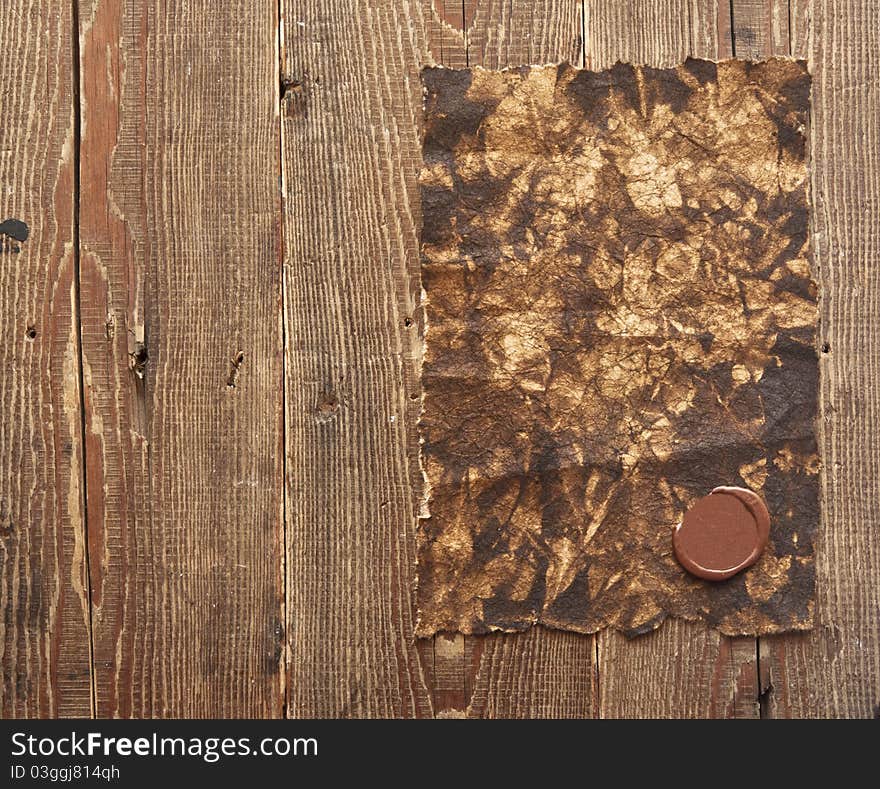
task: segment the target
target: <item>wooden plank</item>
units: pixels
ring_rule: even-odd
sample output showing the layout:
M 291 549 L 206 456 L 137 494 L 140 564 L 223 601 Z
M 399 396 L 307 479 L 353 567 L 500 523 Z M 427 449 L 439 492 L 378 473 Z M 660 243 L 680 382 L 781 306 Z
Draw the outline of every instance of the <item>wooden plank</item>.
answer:
M 477 718 L 584 718 L 597 716 L 595 637 L 535 627 L 522 634 L 499 634 L 481 637 L 467 637 L 466 660 L 468 672 L 465 691 L 468 701 L 467 716 Z
M 689 0 L 687 8 L 689 35 L 690 39 L 687 54 L 697 58 L 714 59 L 721 57 L 722 46 L 729 45 L 730 38 L 729 31 L 729 0 Z M 722 21 L 726 18 L 726 26 L 719 24 L 719 13 L 722 13 Z M 727 8 L 726 17 L 722 11 Z
M 878 547 L 880 480 L 880 327 L 880 231 L 875 218 L 880 202 L 880 82 L 872 76 L 880 55 L 880 6 L 863 0 L 816 0 L 812 7 L 813 32 L 810 65 L 813 76 L 813 102 L 811 136 L 814 265 L 820 288 L 822 337 L 820 446 L 823 459 L 823 506 L 822 539 L 817 555 L 817 605 L 819 626 L 808 635 L 761 639 L 761 662 L 767 714 L 776 717 L 877 717 L 880 713 L 880 551 Z
M 802 13 L 791 18 L 790 3 L 779 0 L 732 0 L 730 9 L 732 43 L 731 52 L 744 59 L 760 59 L 775 55 L 789 55 L 794 45 L 793 35 L 798 34 L 799 28 L 791 29 L 790 23 L 803 24 Z M 759 639 L 757 645 L 759 681 L 758 695 L 760 700 L 759 711 L 762 717 L 779 716 L 781 710 L 791 705 L 790 693 L 795 689 L 788 687 L 789 671 L 796 671 L 803 667 L 798 665 L 804 637 L 796 636 Z
M 0 611 L 0 714 L 4 717 L 80 717 L 91 715 L 91 686 L 85 525 L 83 503 L 82 424 L 76 282 L 75 231 L 76 136 L 72 4 L 30 0 L 11 0 L 4 4 L 0 26 L 0 222 L 15 218 L 30 228 L 26 242 L 0 234 L 0 413 Z
M 789 0 L 789 18 L 790 54 L 794 57 L 809 58 L 810 44 L 809 38 L 811 23 L 812 0 Z
M 282 103 L 285 246 L 286 405 L 288 622 L 291 644 L 288 713 L 292 716 L 431 716 L 431 700 L 413 634 L 414 539 L 421 481 L 417 439 L 420 300 L 418 247 L 421 92 L 419 65 L 427 60 L 422 2 L 389 0 L 283 0 L 286 71 L 300 88 Z
M 567 62 L 577 65 L 582 63 L 581 42 L 582 35 L 581 14 L 581 3 L 576 0 L 464 0 L 469 65 L 491 68 L 536 64 Z
M 466 673 L 454 686 L 456 694 L 434 694 L 440 704 L 437 714 L 463 714 L 474 717 L 593 717 L 596 711 L 593 691 L 595 647 L 593 637 L 537 628 L 522 634 L 459 637 L 452 641 L 441 635 L 435 639 L 435 661 L 441 653 L 449 668 L 462 666 Z M 582 60 L 580 4 L 557 0 L 530 2 L 523 0 L 468 0 L 465 4 L 468 35 L 468 58 L 470 65 L 498 69 L 515 66 L 566 61 L 578 65 Z M 444 681 L 449 685 L 454 680 L 450 677 Z
M 742 59 L 759 60 L 776 55 L 785 56 L 789 55 L 791 46 L 789 26 L 789 0 L 732 0 L 733 50 L 736 57 Z
M 283 703 L 281 368 L 277 12 L 275 3 L 231 2 L 220 15 L 208 0 L 170 1 L 157 10 L 151 3 L 92 0 L 80 3 L 83 138 L 82 143 L 81 274 L 88 475 L 88 509 L 99 716 L 174 717 L 280 716 Z
M 587 67 L 595 69 L 608 68 L 618 61 L 651 65 L 657 67 L 679 64 L 689 54 L 705 57 L 715 57 L 717 14 L 713 3 L 694 0 L 585 0 L 585 49 Z
M 434 638 L 427 641 L 433 641 L 433 662 L 434 670 L 432 680 L 434 711 L 436 717 L 465 717 L 470 696 L 467 688 L 469 673 L 465 655 L 465 636 L 459 633 L 453 634 L 439 634 Z
M 668 620 L 658 632 L 629 642 L 615 631 L 604 631 L 598 635 L 598 690 L 601 717 L 674 717 L 713 716 L 757 717 L 759 713 L 755 639 L 727 639 L 699 624 Z M 624 3 L 606 0 L 590 3 L 593 12 L 586 16 L 587 60 L 596 68 L 608 67 L 619 60 L 665 67 L 681 62 L 690 54 L 717 59 L 718 53 L 711 50 L 713 39 L 707 31 L 719 17 L 719 5 L 713 0 L 697 3 L 680 0 L 663 0 L 662 4 L 646 0 L 628 0 Z M 723 30 L 714 38 L 719 49 Z
M 604 634 L 599 643 L 601 717 L 628 718 L 755 718 L 759 716 L 759 700 L 755 642 L 754 638 L 727 638 L 705 628 L 679 620 L 668 620 L 657 632 L 629 641 L 618 635 Z
M 423 0 L 425 19 L 425 29 L 428 49 L 438 63 L 451 68 L 465 68 L 467 64 L 467 44 L 464 19 L 464 5 L 462 0 Z
M 421 89 L 417 66 L 431 59 L 410 4 L 394 12 L 392 3 L 362 4 L 350 15 L 317 3 L 300 0 L 285 4 L 286 69 L 302 87 L 301 97 L 284 112 L 287 245 L 285 273 L 287 333 L 301 340 L 288 346 L 288 444 L 290 613 L 293 623 L 289 713 L 293 715 L 427 715 L 434 697 L 440 715 L 461 714 L 467 703 L 463 638 L 455 637 L 436 642 L 428 662 L 423 644 L 413 648 L 411 589 L 416 508 L 421 481 L 418 465 L 417 420 L 419 338 L 417 174 L 420 158 Z M 564 59 L 578 59 L 576 31 L 564 39 L 575 44 Z M 549 50 L 541 58 L 563 59 Z
M 716 15 L 718 27 L 718 50 L 717 59 L 724 59 L 734 57 L 733 12 L 733 8 L 731 0 L 707 0 L 707 3 L 716 5 Z

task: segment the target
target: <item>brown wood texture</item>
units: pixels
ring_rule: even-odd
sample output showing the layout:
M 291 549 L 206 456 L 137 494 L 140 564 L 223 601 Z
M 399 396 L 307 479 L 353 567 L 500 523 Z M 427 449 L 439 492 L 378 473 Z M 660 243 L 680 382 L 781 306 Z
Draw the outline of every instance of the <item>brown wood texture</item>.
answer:
M 437 63 L 453 68 L 465 68 L 467 64 L 467 27 L 465 21 L 465 2 L 461 0 L 423 0 L 423 7 L 427 48 Z M 470 9 L 472 2 L 467 4 Z
M 756 639 L 728 639 L 700 624 L 668 620 L 660 630 L 633 641 L 609 629 L 598 634 L 598 687 L 600 717 L 757 717 L 757 701 Z M 668 67 L 690 56 L 718 58 L 718 42 L 726 32 L 716 27 L 720 9 L 714 0 L 693 3 L 686 0 L 666 0 L 661 4 L 646 0 L 628 0 L 624 3 L 604 0 L 587 4 L 592 8 L 586 15 L 587 62 L 595 68 L 606 68 L 619 60 Z
M 720 0 L 666 0 L 584 0 L 585 61 L 588 68 L 601 69 L 609 67 L 618 61 L 656 66 L 670 66 L 680 63 L 689 55 L 708 58 L 718 58 L 719 36 L 718 19 L 724 17 Z
M 789 0 L 732 0 L 731 7 L 733 26 L 732 48 L 737 58 L 757 60 L 776 55 L 790 55 L 789 8 Z
M 810 22 L 812 11 L 812 0 L 789 0 L 789 31 L 790 53 L 793 57 L 810 59 Z
M 470 66 L 481 66 L 487 68 L 502 68 L 521 65 L 553 63 L 564 61 L 577 65 L 581 64 L 582 11 L 580 3 L 569 0 L 465 0 L 465 20 L 467 35 L 467 60 Z
M 168 0 L 162 12 L 143 0 L 14 0 L 0 27 L 0 217 L 26 220 L 32 236 L 0 250 L 0 580 L 0 710 L 5 717 L 108 716 L 767 717 L 874 717 L 880 704 L 880 557 L 877 547 L 880 374 L 880 235 L 873 217 L 880 192 L 880 88 L 872 70 L 880 58 L 880 9 L 870 0 L 464 0 L 282 0 L 235 3 L 222 15 L 206 0 Z M 805 635 L 729 640 L 700 625 L 670 620 L 656 633 L 630 641 L 613 632 L 588 637 L 536 628 L 524 634 L 413 639 L 414 540 L 421 487 L 417 427 L 422 323 L 418 256 L 421 65 L 498 67 L 565 60 L 599 69 L 620 60 L 669 66 L 689 56 L 730 57 L 809 56 L 814 85 L 811 137 L 814 257 L 822 301 L 823 536 L 818 559 L 818 628 Z
M 760 713 L 758 686 L 757 658 L 754 638 L 727 638 L 701 626 L 678 620 L 668 620 L 659 630 L 643 638 L 627 641 L 616 633 L 601 633 L 599 643 L 599 692 L 601 717 L 616 718 L 758 718 Z
M 816 0 L 810 9 L 812 28 L 808 49 L 813 76 L 812 155 L 813 248 L 814 266 L 821 292 L 822 369 L 820 441 L 824 463 L 823 516 L 817 566 L 818 626 L 809 634 L 761 639 L 761 670 L 767 714 L 776 717 L 879 717 L 880 711 L 880 546 L 877 541 L 880 443 L 880 340 L 880 233 L 875 215 L 880 191 L 880 83 L 873 74 L 880 59 L 880 7 L 869 0 Z
M 417 454 L 419 293 L 417 172 L 420 159 L 419 130 L 422 97 L 418 70 L 427 55 L 421 2 L 283 0 L 284 71 L 299 87 L 282 102 L 286 383 L 287 550 L 289 661 L 289 716 L 418 716 L 431 714 L 431 697 L 413 635 L 414 537 L 421 480 Z
M 594 639 L 536 627 L 532 633 L 458 637 L 452 641 L 441 635 L 435 639 L 435 660 L 442 659 L 438 666 L 462 665 L 465 672 L 459 694 L 448 708 L 439 705 L 452 699 L 445 694 L 435 694 L 436 714 L 458 711 L 472 717 L 592 717 L 596 710 L 593 693 L 595 662 Z M 552 0 L 503 2 L 467 0 L 469 65 L 497 69 L 521 65 L 566 61 L 581 64 L 581 11 L 577 4 Z
M 166 3 L 163 12 L 147 2 L 80 0 L 82 126 L 80 239 L 83 357 L 85 385 L 88 525 L 94 627 L 97 715 L 129 717 L 280 716 L 283 704 L 282 463 L 278 95 L 277 8 L 269 3 L 233 2 L 220 15 L 208 0 Z
M 90 637 L 83 488 L 82 421 L 76 288 L 75 211 L 76 141 L 73 21 L 70 4 L 13 0 L 4 4 L 0 26 L 0 220 L 17 219 L 27 224 L 31 233 L 25 242 L 0 237 L 0 494 L 0 716 L 5 717 L 89 716 L 91 712 Z
M 595 717 L 598 711 L 595 642 L 593 637 L 536 627 L 523 634 L 500 634 L 478 637 L 466 637 L 466 679 L 467 716 L 481 718 L 580 718 Z

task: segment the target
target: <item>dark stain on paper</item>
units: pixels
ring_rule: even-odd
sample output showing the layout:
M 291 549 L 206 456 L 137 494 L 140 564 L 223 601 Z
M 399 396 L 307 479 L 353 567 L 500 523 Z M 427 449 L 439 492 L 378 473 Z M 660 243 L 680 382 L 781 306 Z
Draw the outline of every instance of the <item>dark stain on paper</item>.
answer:
M 818 520 L 816 290 L 810 276 L 805 145 L 810 79 L 802 61 L 771 60 L 758 64 L 690 60 L 674 70 L 618 65 L 605 72 L 579 71 L 566 65 L 503 71 L 425 69 L 426 115 L 422 188 L 422 273 L 427 321 L 421 428 L 430 517 L 420 521 L 418 578 L 419 634 L 523 630 L 535 623 L 587 633 L 609 625 L 633 636 L 656 627 L 669 615 L 705 620 L 727 634 L 758 634 L 810 628 L 813 620 L 814 543 Z M 758 563 L 729 580 L 714 584 L 691 577 L 676 563 L 671 532 L 690 504 L 721 484 L 751 488 L 764 497 L 772 518 L 770 541 Z

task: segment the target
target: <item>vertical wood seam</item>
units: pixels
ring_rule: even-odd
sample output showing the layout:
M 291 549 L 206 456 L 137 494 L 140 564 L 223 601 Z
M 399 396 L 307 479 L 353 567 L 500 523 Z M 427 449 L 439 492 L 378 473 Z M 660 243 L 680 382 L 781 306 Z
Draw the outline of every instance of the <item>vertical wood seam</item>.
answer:
M 290 655 L 289 642 L 287 542 L 287 466 L 288 422 L 286 389 L 287 367 L 287 343 L 286 320 L 287 295 L 285 284 L 285 213 L 286 185 L 284 159 L 284 124 L 283 120 L 281 86 L 286 74 L 284 36 L 283 0 L 276 0 L 276 7 L 276 100 L 275 105 L 278 127 L 278 157 L 277 161 L 279 198 L 278 202 L 277 235 L 279 266 L 281 353 L 281 420 L 282 424 L 281 447 L 282 462 L 281 469 L 281 543 L 280 549 L 281 597 L 281 632 L 278 637 L 282 639 L 280 676 L 281 705 L 280 717 L 287 720 L 289 703 L 289 667 Z
M 469 69 L 469 56 L 470 38 L 468 29 L 466 23 L 466 4 L 467 0 L 461 0 L 461 26 L 464 44 L 465 56 L 465 67 Z
M 736 35 L 734 25 L 735 25 L 734 6 L 735 0 L 729 0 L 730 33 L 731 47 L 732 58 L 736 58 Z
M 581 35 L 580 46 L 580 68 L 585 69 L 586 67 L 586 0 L 581 0 L 581 18 L 580 31 Z
M 74 302 L 74 310 L 71 319 L 76 326 L 78 388 L 80 415 L 79 425 L 80 433 L 80 446 L 82 469 L 80 495 L 82 503 L 82 534 L 85 548 L 84 557 L 88 613 L 87 626 L 91 717 L 96 719 L 97 711 L 96 673 L 94 654 L 93 609 L 88 516 L 87 464 L 85 394 L 80 271 L 80 214 L 81 178 L 82 109 L 79 0 L 71 0 L 71 95 L 73 110 L 73 215 L 72 227 Z

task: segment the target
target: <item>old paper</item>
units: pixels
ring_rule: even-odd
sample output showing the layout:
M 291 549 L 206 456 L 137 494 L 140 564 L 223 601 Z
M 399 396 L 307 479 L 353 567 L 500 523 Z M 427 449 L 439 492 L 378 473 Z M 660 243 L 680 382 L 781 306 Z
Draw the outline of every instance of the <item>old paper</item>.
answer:
M 678 68 L 660 70 L 620 64 L 599 74 L 563 66 L 522 68 L 508 71 L 425 69 L 426 120 L 422 174 L 422 268 L 426 321 L 421 434 L 429 517 L 420 522 L 418 564 L 419 634 L 521 630 L 535 623 L 587 633 L 609 625 L 634 635 L 655 628 L 669 615 L 706 620 L 726 634 L 756 634 L 810 628 L 813 616 L 814 542 L 818 521 L 816 291 L 809 272 L 806 143 L 810 81 L 803 61 L 713 62 L 690 60 Z M 689 503 L 720 485 L 747 486 L 764 497 L 772 517 L 771 541 L 759 563 L 729 580 L 713 584 L 688 575 L 674 559 L 670 535 Z

